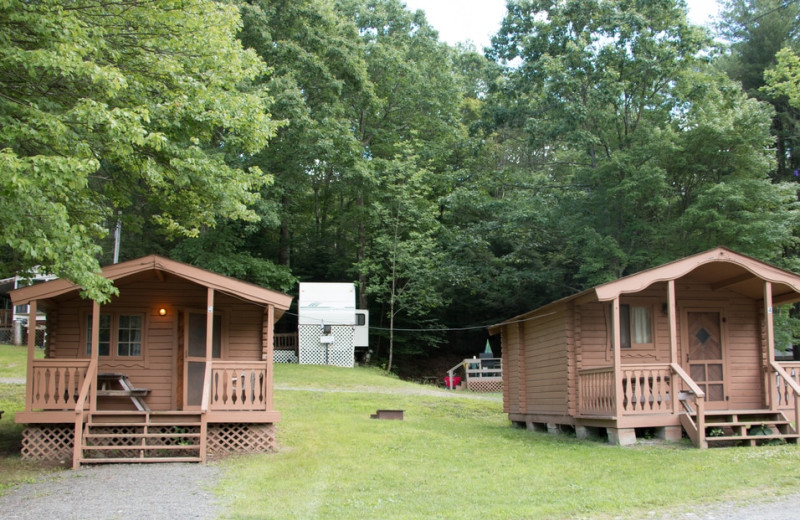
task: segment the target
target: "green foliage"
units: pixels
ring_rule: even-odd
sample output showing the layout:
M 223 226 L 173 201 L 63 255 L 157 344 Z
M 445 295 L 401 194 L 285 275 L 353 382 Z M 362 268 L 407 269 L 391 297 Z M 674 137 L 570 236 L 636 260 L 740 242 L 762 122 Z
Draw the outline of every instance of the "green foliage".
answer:
M 773 164 L 770 154 L 770 112 L 764 104 L 746 98 L 739 87 L 708 67 L 710 40 L 704 31 L 687 23 L 683 7 L 677 2 L 640 3 L 622 0 L 593 3 L 536 1 L 512 3 L 499 34 L 494 37 L 491 55 L 500 63 L 519 62 L 506 73 L 508 79 L 494 88 L 490 100 L 498 129 L 509 135 L 518 149 L 521 137 L 535 175 L 520 169 L 534 189 L 545 190 L 550 183 L 560 187 L 545 205 L 545 225 L 564 234 L 558 238 L 576 265 L 567 267 L 565 286 L 584 288 L 669 260 L 721 244 L 766 259 L 781 257 L 784 248 L 793 246 L 798 220 L 795 187 L 771 184 L 767 177 Z
M 152 5 L 132 0 L 112 4 L 86 0 L 65 4 L 56 1 L 26 2 L 11 0 L 0 4 L 0 91 L 0 195 L 2 199 L 2 232 L 6 270 L 37 265 L 82 285 L 90 297 L 103 300 L 114 292 L 109 283 L 98 276 L 97 240 L 107 233 L 106 220 L 117 211 L 147 203 L 153 212 L 147 216 L 168 233 L 193 236 L 201 226 L 214 226 L 219 217 L 253 219 L 254 213 L 248 208 L 267 179 L 256 168 L 246 172 L 240 167 L 241 157 L 261 151 L 276 128 L 267 111 L 269 101 L 264 90 L 250 88 L 250 81 L 267 71 L 253 51 L 244 51 L 235 36 L 240 21 L 234 7 L 207 0 L 167 1 Z
M 171 252 L 175 259 L 219 273 L 266 287 L 287 292 L 295 287 L 297 280 L 286 267 L 277 265 L 250 252 L 240 235 L 229 228 L 238 226 L 234 223 L 229 223 L 216 229 L 205 232 L 198 237 L 184 240 Z
M 768 71 L 776 66 L 779 51 L 786 47 L 798 51 L 798 36 L 800 28 L 800 6 L 795 2 L 786 2 L 782 0 L 727 0 L 722 2 L 718 30 L 720 36 L 730 43 L 728 52 L 717 60 L 718 66 L 743 87 L 747 94 L 757 99 L 769 102 L 776 109 L 772 121 L 772 133 L 775 139 L 774 150 L 776 160 L 775 171 L 770 173 L 775 179 L 797 181 L 794 173 L 800 166 L 800 135 L 798 128 L 800 109 L 791 105 L 787 96 L 778 91 L 765 87 L 765 83 L 775 80 Z
M 789 48 L 783 48 L 776 55 L 777 62 L 774 67 L 765 71 L 764 75 L 766 83 L 762 90 L 774 96 L 784 96 L 788 99 L 788 103 L 795 108 L 800 108 L 800 57 Z

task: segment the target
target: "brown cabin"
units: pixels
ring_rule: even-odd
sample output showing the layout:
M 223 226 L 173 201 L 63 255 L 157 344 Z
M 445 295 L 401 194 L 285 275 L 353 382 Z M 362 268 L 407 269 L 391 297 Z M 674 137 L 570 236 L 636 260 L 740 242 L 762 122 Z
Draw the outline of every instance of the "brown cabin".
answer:
M 120 294 L 104 305 L 81 297 L 81 288 L 66 280 L 55 280 L 10 292 L 15 305 L 30 304 L 31 317 L 43 309 L 48 317 L 45 359 L 34 359 L 34 334 L 29 334 L 25 411 L 16 413 L 15 422 L 28 425 L 23 436 L 22 454 L 26 458 L 60 461 L 72 459 L 74 468 L 83 463 L 171 461 L 205 461 L 207 457 L 229 452 L 269 451 L 275 448 L 275 425 L 281 414 L 273 409 L 273 325 L 290 306 L 291 296 L 154 255 L 103 268 L 103 275 L 114 282 Z
M 712 445 L 755 444 L 774 439 L 798 440 L 797 428 L 790 423 L 798 417 L 800 362 L 775 362 L 773 307 L 800 301 L 800 276 L 720 247 L 589 289 L 491 327 L 489 333 L 502 335 L 504 409 L 513 423 L 535 430 L 559 431 L 573 429 L 580 438 L 605 430 L 611 443 L 624 444 L 636 442 L 636 429 L 654 429 L 661 438 L 679 441 L 683 430 L 699 449 Z

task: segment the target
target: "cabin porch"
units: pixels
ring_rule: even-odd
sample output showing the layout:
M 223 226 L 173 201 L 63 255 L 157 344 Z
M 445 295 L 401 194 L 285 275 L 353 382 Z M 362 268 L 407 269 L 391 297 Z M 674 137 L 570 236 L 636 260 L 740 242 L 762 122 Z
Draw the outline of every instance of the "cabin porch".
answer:
M 276 447 L 274 423 L 280 421 L 280 413 L 271 409 L 271 388 L 267 383 L 267 361 L 210 361 L 206 366 L 200 406 L 169 410 L 151 410 L 148 404 L 149 389 L 137 387 L 123 374 L 98 373 L 97 360 L 35 359 L 30 363 L 26 395 L 26 411 L 17 413 L 15 420 L 28 425 L 23 437 L 23 457 L 56 462 L 72 459 L 74 468 L 82 464 L 117 462 L 204 462 L 209 458 L 231 452 L 256 452 L 271 451 Z
M 617 444 L 631 444 L 636 441 L 636 428 L 656 428 L 660 437 L 669 440 L 679 440 L 683 429 L 697 448 L 743 443 L 752 445 L 774 439 L 780 439 L 797 444 L 800 438 L 796 423 L 800 406 L 800 362 L 773 362 L 764 368 L 763 387 L 764 404 L 761 408 L 744 410 L 728 409 L 708 409 L 707 397 L 699 382 L 694 381 L 678 364 L 647 364 L 623 365 L 617 373 L 613 366 L 578 370 L 578 393 L 577 412 L 572 423 L 580 437 L 584 428 L 606 428 L 610 442 Z

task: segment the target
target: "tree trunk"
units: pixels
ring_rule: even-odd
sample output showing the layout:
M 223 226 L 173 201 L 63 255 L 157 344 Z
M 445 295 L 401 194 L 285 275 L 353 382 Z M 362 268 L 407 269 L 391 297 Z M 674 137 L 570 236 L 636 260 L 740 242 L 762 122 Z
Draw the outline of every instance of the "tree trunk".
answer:
M 288 196 L 283 195 L 281 202 L 283 210 L 281 218 L 280 229 L 279 249 L 278 256 L 278 264 L 286 267 L 290 267 L 290 233 L 289 226 L 287 222 L 289 212 L 288 208 L 289 204 Z
M 357 260 L 359 264 L 365 260 L 366 252 L 366 233 L 363 218 L 359 218 L 357 228 L 358 237 Z M 358 302 L 357 309 L 368 309 L 368 303 L 366 293 L 368 284 L 366 275 L 360 272 L 358 275 Z M 359 210 L 358 214 L 363 217 L 364 200 L 363 195 L 359 195 L 357 202 Z

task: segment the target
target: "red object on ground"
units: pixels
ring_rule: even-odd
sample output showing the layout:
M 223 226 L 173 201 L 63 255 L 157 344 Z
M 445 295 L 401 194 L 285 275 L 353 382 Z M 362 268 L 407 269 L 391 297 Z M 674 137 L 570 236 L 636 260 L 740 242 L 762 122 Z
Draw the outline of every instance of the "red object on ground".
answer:
M 445 384 L 448 389 L 453 389 L 458 386 L 461 382 L 461 377 L 457 376 L 452 377 L 446 376 L 444 379 Z

